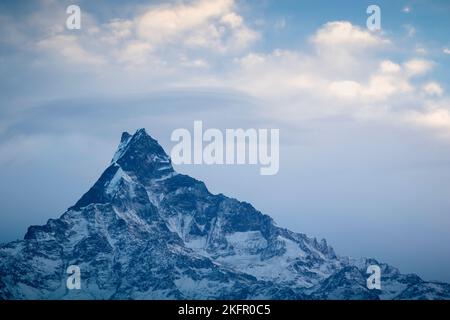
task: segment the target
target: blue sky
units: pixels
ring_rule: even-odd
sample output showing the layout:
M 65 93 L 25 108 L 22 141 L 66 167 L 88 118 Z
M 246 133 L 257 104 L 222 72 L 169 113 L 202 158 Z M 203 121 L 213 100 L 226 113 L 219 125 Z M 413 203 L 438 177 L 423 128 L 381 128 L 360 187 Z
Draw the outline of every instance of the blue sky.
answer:
M 202 120 L 206 128 L 280 128 L 280 172 L 275 176 L 260 176 L 256 166 L 179 166 L 178 170 L 204 180 L 212 192 L 226 194 L 252 203 L 258 209 L 274 217 L 280 225 L 328 240 L 339 254 L 374 257 L 426 278 L 450 281 L 450 115 L 449 81 L 450 69 L 450 3 L 446 1 L 235 1 L 231 0 L 185 1 L 77 1 L 82 13 L 82 30 L 65 29 L 66 7 L 74 1 L 1 1 L 0 6 L 0 168 L 0 242 L 21 238 L 29 224 L 42 224 L 64 212 L 93 184 L 112 157 L 121 133 L 143 127 L 168 150 L 173 146 L 169 136 L 175 128 L 192 129 L 194 120 Z M 373 33 L 366 28 L 366 8 L 371 3 L 381 7 L 381 30 Z

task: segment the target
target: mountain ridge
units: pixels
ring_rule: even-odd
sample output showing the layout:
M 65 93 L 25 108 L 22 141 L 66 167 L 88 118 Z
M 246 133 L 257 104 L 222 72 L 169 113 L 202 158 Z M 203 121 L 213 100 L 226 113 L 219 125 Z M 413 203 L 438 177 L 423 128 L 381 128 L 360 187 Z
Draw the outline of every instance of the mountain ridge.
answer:
M 177 172 L 173 169 L 170 158 L 156 140 L 146 133 L 145 129 L 138 129 L 135 134 L 123 133 L 118 147 L 109 165 L 90 189 L 58 219 L 50 219 L 44 226 L 30 226 L 23 240 L 0 245 L 0 299 L 256 299 L 450 299 L 450 285 L 438 282 L 426 282 L 416 275 L 404 275 L 392 266 L 367 258 L 356 259 L 337 255 L 324 239 L 320 240 L 276 226 L 272 218 L 255 209 L 251 204 L 218 194 L 211 194 L 203 182 Z M 381 267 L 382 290 L 369 290 L 366 285 L 366 268 L 373 263 Z M 82 290 L 68 290 L 65 285 L 66 269 L 70 265 L 79 265 L 81 272 Z

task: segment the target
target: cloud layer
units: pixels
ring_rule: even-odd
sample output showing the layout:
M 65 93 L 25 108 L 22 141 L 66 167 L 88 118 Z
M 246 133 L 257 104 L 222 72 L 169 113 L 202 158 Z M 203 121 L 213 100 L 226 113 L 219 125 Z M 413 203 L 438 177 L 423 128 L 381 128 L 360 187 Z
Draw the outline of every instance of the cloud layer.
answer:
M 450 128 L 448 99 L 441 84 L 431 77 L 435 64 L 432 60 L 412 56 L 405 61 L 394 60 L 388 56 L 397 49 L 391 39 L 382 33 L 374 33 L 346 21 L 332 21 L 320 26 L 308 39 L 309 49 L 304 51 L 279 48 L 275 48 L 271 52 L 255 50 L 255 44 L 264 40 L 263 34 L 254 28 L 249 27 L 249 23 L 239 12 L 239 6 L 232 0 L 199 0 L 149 6 L 131 18 L 113 19 L 101 23 L 88 13 L 83 13 L 83 31 L 79 34 L 69 32 L 45 20 L 41 21 L 40 29 L 45 31 L 45 37 L 29 39 L 28 48 L 41 53 L 40 59 L 84 69 L 95 78 L 99 77 L 116 78 L 113 85 L 122 87 L 119 77 L 127 84 L 133 78 L 138 79 L 142 91 L 154 84 L 164 87 L 217 87 L 230 88 L 267 100 L 261 113 L 271 117 L 274 112 L 272 105 L 277 101 L 276 115 L 280 118 L 294 120 L 300 117 L 320 117 L 334 115 L 344 115 L 357 120 L 384 119 L 389 122 L 395 121 L 408 126 L 418 126 L 437 130 L 440 136 L 450 135 Z M 56 12 L 58 4 L 54 4 L 48 12 Z M 20 33 L 19 27 L 15 32 Z

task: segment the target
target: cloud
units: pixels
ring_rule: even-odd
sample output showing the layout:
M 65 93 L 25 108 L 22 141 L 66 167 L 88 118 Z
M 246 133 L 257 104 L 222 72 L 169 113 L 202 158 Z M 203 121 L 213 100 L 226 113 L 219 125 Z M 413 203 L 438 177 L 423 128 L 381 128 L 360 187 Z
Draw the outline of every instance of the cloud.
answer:
M 181 61 L 181 65 L 185 67 L 195 68 L 199 68 L 203 69 L 204 68 L 208 68 L 209 66 L 208 62 L 207 62 L 203 59 L 197 59 L 193 60 L 182 56 L 180 59 Z
M 443 49 L 443 53 L 447 55 L 450 55 L 450 49 L 446 47 L 444 48 Z
M 117 45 L 123 40 L 128 38 L 132 35 L 133 31 L 134 25 L 133 21 L 122 19 L 113 19 L 100 27 L 95 27 L 97 33 L 102 33 L 100 37 L 100 41 L 107 44 L 112 45 Z
M 227 14 L 223 16 L 222 15 L 221 22 L 222 22 L 228 25 L 232 28 L 238 28 L 242 26 L 243 24 L 243 18 L 235 13 L 233 12 L 231 12 Z
M 389 44 L 390 41 L 375 34 L 354 25 L 347 21 L 327 22 L 322 28 L 320 28 L 312 38 L 312 42 L 318 47 L 326 49 L 331 49 L 342 48 L 346 50 L 353 49 L 363 49 L 371 47 L 382 46 Z
M 165 45 L 169 43 L 180 42 L 192 47 L 203 47 L 218 50 L 224 50 L 244 47 L 257 38 L 257 34 L 246 27 L 242 17 L 233 11 L 234 5 L 234 1 L 230 0 L 202 0 L 187 4 L 173 5 L 151 8 L 144 14 L 136 19 L 136 24 L 137 36 L 141 39 L 146 40 L 154 46 L 158 46 Z M 224 39 L 226 34 L 229 38 L 226 42 Z
M 184 4 L 163 6 L 149 9 L 147 12 L 137 19 L 137 32 L 140 37 L 148 40 L 153 43 L 158 43 L 165 42 L 184 34 L 194 31 L 198 31 L 199 27 L 203 27 L 208 24 L 214 19 L 220 18 L 229 13 L 233 5 L 233 1 L 229 0 L 221 0 L 211 1 L 201 0 L 189 5 Z
M 240 90 L 261 98 L 275 98 L 281 96 L 287 97 L 304 92 L 313 92 L 326 85 L 322 82 L 321 73 L 316 69 L 317 61 L 315 57 L 308 56 L 295 51 L 285 50 L 275 50 L 269 54 L 257 53 L 250 53 L 240 58 L 236 58 L 234 62 L 233 69 L 225 80 L 228 84 Z
M 114 18 L 101 24 L 87 12 L 83 11 L 82 19 L 82 30 L 75 32 L 71 32 L 58 25 L 48 22 L 55 20 L 47 17 L 50 13 L 65 12 L 60 4 L 53 2 L 48 3 L 37 12 L 27 18 L 28 24 L 37 21 L 34 28 L 39 30 L 40 37 L 36 39 L 33 35 L 28 35 L 30 39 L 41 52 L 47 51 L 48 55 L 52 56 L 55 62 L 67 62 L 90 66 L 95 64 L 122 65 L 129 67 L 163 65 L 173 65 L 185 66 L 200 65 L 199 61 L 211 55 L 220 55 L 232 54 L 246 49 L 260 38 L 260 34 L 247 26 L 245 20 L 237 11 L 235 0 L 196 0 L 194 1 L 180 1 L 148 6 L 135 16 L 127 19 Z M 26 33 L 17 25 L 15 32 L 26 38 Z M 6 24 L 6 20 L 1 18 L 0 25 Z M 192 59 L 192 63 L 187 63 L 185 59 Z M 200 63 L 203 68 L 208 63 Z M 182 61 L 179 56 L 184 56 Z
M 449 110 L 445 109 L 438 109 L 427 113 L 425 113 L 420 117 L 417 120 L 421 123 L 428 126 L 443 128 L 448 129 L 450 128 L 450 114 Z
M 354 100 L 360 103 L 371 103 L 386 100 L 390 98 L 394 95 L 411 93 L 413 89 L 412 85 L 409 83 L 408 78 L 403 75 L 401 66 L 389 60 L 383 60 L 380 64 L 378 69 L 372 73 L 366 83 L 346 80 L 332 82 L 330 86 L 330 90 L 336 97 L 348 100 Z
M 430 83 L 426 83 L 422 88 L 422 90 L 426 95 L 433 96 L 442 96 L 443 94 L 443 90 L 439 83 L 435 82 L 428 82 Z
M 72 33 L 56 28 L 53 23 L 42 21 L 42 35 L 30 37 L 31 47 L 37 49 L 40 55 L 35 59 L 58 65 L 62 71 L 67 63 L 78 64 L 88 75 L 92 75 L 91 83 L 107 92 L 115 90 L 136 92 L 154 89 L 193 87 L 204 88 L 219 87 L 242 92 L 256 98 L 261 101 L 261 115 L 269 117 L 275 116 L 286 121 L 296 121 L 302 119 L 338 116 L 347 117 L 356 121 L 385 118 L 387 122 L 393 119 L 411 118 L 411 112 L 417 113 L 417 117 L 432 112 L 426 108 L 427 99 L 445 99 L 443 88 L 437 82 L 423 82 L 421 77 L 432 71 L 435 63 L 423 58 L 402 59 L 398 57 L 390 58 L 397 45 L 384 33 L 375 33 L 346 21 L 330 21 L 319 27 L 307 37 L 306 48 L 301 50 L 276 48 L 258 50 L 255 44 L 258 39 L 264 40 L 259 31 L 249 27 L 249 23 L 234 0 L 195 0 L 172 2 L 144 7 L 135 15 L 120 19 L 116 18 L 100 22 L 88 13 L 83 13 L 83 31 L 78 33 Z M 422 120 L 404 122 L 412 125 L 421 125 Z M 48 11 L 53 13 L 58 11 L 54 8 Z M 285 24 L 284 18 L 278 22 Z
M 365 70 L 366 61 L 370 61 L 372 56 L 381 51 L 391 46 L 391 41 L 379 33 L 373 33 L 368 30 L 352 24 L 348 21 L 333 21 L 325 24 L 318 29 L 310 38 L 310 42 L 314 50 L 321 60 L 321 63 L 325 65 L 329 68 L 329 73 L 336 73 L 344 76 L 353 74 L 359 70 Z
M 347 81 L 349 80 L 331 82 L 330 87 L 330 92 L 338 98 L 342 98 L 351 102 L 356 100 L 362 103 L 375 102 L 388 99 L 395 94 L 412 92 L 412 87 L 408 82 L 399 78 L 388 75 L 384 75 L 377 73 L 371 77 L 367 84 L 362 84 L 355 81 Z
M 235 68 L 226 83 L 261 99 L 265 99 L 268 106 L 278 106 L 274 108 L 268 107 L 265 111 L 273 117 L 277 117 L 286 121 L 296 121 L 320 117 L 343 116 L 359 121 L 381 120 L 390 123 L 405 124 L 409 126 L 434 129 L 440 132 L 450 130 L 446 116 L 450 108 L 445 104 L 433 109 L 428 105 L 431 97 L 436 103 L 445 98 L 443 89 L 436 81 L 421 82 L 420 77 L 432 71 L 435 64 L 432 60 L 417 58 L 396 62 L 390 59 L 379 59 L 387 55 L 384 50 L 391 46 L 392 42 L 383 36 L 371 33 L 347 22 L 338 21 L 325 24 L 315 32 L 311 38 L 312 49 L 310 53 L 293 50 L 274 50 L 270 53 L 252 52 L 240 58 L 235 58 Z M 374 48 L 379 50 L 379 55 L 372 54 Z
M 118 58 L 118 61 L 123 63 L 127 65 L 142 65 L 146 63 L 151 59 L 150 55 L 153 49 L 153 48 L 149 43 L 137 41 L 127 43 L 125 47 L 119 50 L 117 54 Z
M 207 49 L 224 53 L 225 52 L 245 49 L 259 38 L 259 34 L 246 25 L 243 17 L 236 12 L 234 0 L 200 0 L 192 2 L 149 7 L 145 13 L 134 19 L 132 23 L 135 29 L 134 40 L 145 43 L 154 50 L 161 50 L 170 46 L 176 46 L 177 50 L 190 49 Z
M 385 60 L 381 62 L 380 66 L 380 70 L 382 73 L 389 74 L 396 74 L 401 71 L 401 66 L 389 60 Z
M 431 61 L 420 59 L 413 59 L 404 63 L 404 66 L 405 70 L 409 75 L 413 76 L 417 76 L 422 75 L 430 71 L 433 67 L 433 62 Z
M 387 45 L 390 41 L 354 26 L 347 22 L 332 22 L 326 24 L 316 32 L 311 42 L 315 50 L 313 54 L 303 54 L 299 52 L 284 50 L 275 50 L 270 54 L 251 53 L 237 60 L 239 68 L 235 74 L 235 86 L 258 96 L 277 95 L 296 97 L 303 94 L 313 97 L 331 106 L 336 104 L 336 98 L 348 105 L 385 101 L 394 95 L 410 93 L 414 89 L 409 80 L 410 74 L 417 74 L 428 66 L 427 61 L 412 61 L 408 62 L 409 71 L 400 65 L 390 60 L 378 61 L 370 55 L 363 55 L 374 46 Z M 336 47 L 340 52 L 339 60 L 332 54 L 321 51 L 324 47 Z M 361 50 L 357 55 L 353 49 L 355 45 Z
M 72 35 L 57 35 L 44 40 L 37 42 L 37 47 L 42 50 L 53 53 L 51 55 L 59 55 L 63 57 L 69 63 L 82 64 L 92 66 L 100 66 L 105 64 L 106 60 L 102 56 L 88 51 L 81 46 L 79 42 L 77 37 Z
M 426 112 L 411 112 L 410 116 L 406 119 L 417 125 L 418 125 L 437 130 L 439 130 L 440 135 L 447 138 L 450 137 L 450 112 L 448 109 L 440 108 L 439 109 L 433 110 Z

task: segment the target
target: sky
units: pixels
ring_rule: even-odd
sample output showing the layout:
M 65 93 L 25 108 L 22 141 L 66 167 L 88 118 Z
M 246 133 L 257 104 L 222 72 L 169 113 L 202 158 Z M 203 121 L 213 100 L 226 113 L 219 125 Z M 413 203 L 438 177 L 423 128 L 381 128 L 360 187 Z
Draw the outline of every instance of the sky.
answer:
M 169 136 L 177 128 L 193 129 L 194 120 L 202 120 L 204 128 L 280 128 L 280 170 L 276 176 L 261 176 L 256 165 L 233 166 L 179 165 L 177 170 L 203 180 L 212 193 L 222 193 L 251 203 L 259 210 L 272 216 L 278 225 L 319 238 L 326 238 L 340 255 L 373 257 L 430 280 L 450 281 L 450 35 L 450 1 L 278 1 L 201 0 L 187 1 L 98 1 L 8 0 L 0 2 L 0 243 L 20 239 L 30 224 L 41 224 L 60 215 L 86 192 L 110 162 L 123 131 L 133 132 L 143 127 L 169 152 L 174 145 Z M 81 8 L 81 30 L 66 29 L 66 7 L 75 3 Z M 368 5 L 377 4 L 381 11 L 381 30 L 371 32 L 366 25 Z

